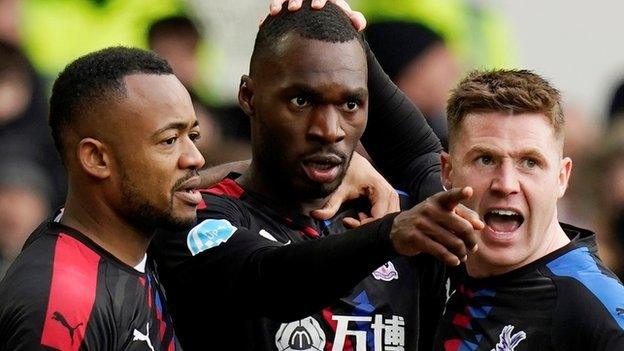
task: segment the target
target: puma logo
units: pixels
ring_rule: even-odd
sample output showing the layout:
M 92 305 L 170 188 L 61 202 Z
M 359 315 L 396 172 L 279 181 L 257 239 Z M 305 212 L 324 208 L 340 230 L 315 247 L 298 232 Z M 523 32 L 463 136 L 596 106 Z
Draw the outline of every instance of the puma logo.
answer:
M 149 338 L 149 323 L 146 323 L 146 333 L 144 334 L 139 331 L 140 330 L 134 329 L 133 334 L 133 341 L 142 341 L 146 342 L 151 351 L 155 351 L 152 344 L 150 339 Z
M 624 315 L 624 308 L 616 308 L 616 311 L 619 316 L 620 316 Z
M 84 323 L 80 323 L 73 327 L 68 323 L 66 319 L 60 312 L 56 311 L 52 315 L 51 319 L 58 321 L 63 326 L 67 329 L 71 340 L 71 344 L 73 345 L 74 339 L 74 332 Z

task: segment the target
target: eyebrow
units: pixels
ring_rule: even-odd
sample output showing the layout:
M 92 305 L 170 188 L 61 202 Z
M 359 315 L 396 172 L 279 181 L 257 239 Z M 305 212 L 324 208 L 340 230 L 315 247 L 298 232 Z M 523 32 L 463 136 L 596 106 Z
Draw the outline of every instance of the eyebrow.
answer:
M 308 85 L 298 83 L 292 85 L 285 88 L 285 94 L 293 94 L 295 93 L 304 95 L 316 101 L 321 100 L 321 94 L 318 89 L 315 89 Z M 342 92 L 341 97 L 344 100 L 364 100 L 368 96 L 368 92 L 367 88 L 360 87 L 355 89 L 348 89 Z
M 514 156 L 528 156 L 540 159 L 544 159 L 544 154 L 535 148 L 524 148 L 512 154 Z M 497 148 L 491 148 L 483 146 L 476 146 L 468 152 L 471 154 L 492 154 L 497 155 L 501 153 Z
M 188 127 L 188 123 L 182 122 L 172 122 L 159 129 L 154 133 L 153 132 L 153 137 L 155 137 L 168 130 L 174 129 L 177 130 L 182 130 L 187 128 Z M 191 128 L 196 128 L 199 124 L 198 120 L 195 120 Z
M 344 97 L 349 100 L 364 100 L 368 95 L 368 90 L 364 88 L 356 88 L 358 89 L 347 91 L 344 95 Z

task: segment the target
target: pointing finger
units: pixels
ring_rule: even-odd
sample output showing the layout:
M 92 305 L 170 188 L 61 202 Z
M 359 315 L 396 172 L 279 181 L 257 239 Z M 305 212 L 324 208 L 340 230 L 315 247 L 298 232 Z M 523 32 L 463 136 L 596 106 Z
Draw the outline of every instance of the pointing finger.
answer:
M 466 200 L 472 197 L 473 191 L 472 187 L 465 187 L 461 188 L 454 188 L 438 195 L 433 196 L 437 196 L 437 200 L 442 206 L 448 210 L 453 210 L 461 201 Z

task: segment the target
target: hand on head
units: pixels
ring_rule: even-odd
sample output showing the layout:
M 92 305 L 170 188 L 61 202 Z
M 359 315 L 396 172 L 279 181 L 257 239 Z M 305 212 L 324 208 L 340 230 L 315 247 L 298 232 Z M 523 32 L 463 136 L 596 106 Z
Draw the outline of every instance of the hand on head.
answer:
M 353 25 L 358 31 L 362 31 L 366 26 L 366 20 L 362 13 L 351 9 L 348 3 L 344 0 L 312 0 L 311 5 L 313 9 L 322 9 L 328 1 L 333 3 L 340 7 L 350 19 Z M 277 15 L 281 10 L 283 4 L 287 2 L 289 11 L 298 11 L 301 7 L 304 0 L 270 0 L 269 11 L 269 15 Z
M 400 214 L 395 218 L 390 236 L 395 249 L 399 254 L 411 256 L 420 253 L 426 253 L 438 258 L 446 264 L 455 266 L 466 260 L 468 254 L 477 251 L 477 231 L 484 229 L 484 224 L 479 218 L 477 213 L 464 206 L 459 202 L 469 199 L 473 193 L 472 187 L 457 188 L 435 194 L 413 208 Z

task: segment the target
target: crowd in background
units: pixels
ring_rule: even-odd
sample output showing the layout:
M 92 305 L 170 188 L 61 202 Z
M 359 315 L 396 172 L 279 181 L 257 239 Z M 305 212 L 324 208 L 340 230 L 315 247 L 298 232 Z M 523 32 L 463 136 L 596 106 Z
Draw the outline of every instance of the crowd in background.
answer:
M 25 239 L 41 221 L 62 205 L 65 194 L 65 176 L 47 127 L 47 100 L 51 82 L 64 65 L 84 53 L 115 44 L 120 44 L 150 48 L 170 62 L 179 79 L 190 91 L 202 131 L 198 146 L 209 165 L 249 158 L 249 121 L 235 103 L 235 97 L 223 98 L 204 78 L 208 72 L 215 72 L 228 63 L 226 58 L 209 64 L 211 38 L 219 37 L 221 33 L 212 31 L 206 21 L 219 15 L 218 10 L 206 16 L 197 15 L 197 10 L 206 8 L 214 1 L 181 3 L 175 0 L 68 0 L 51 2 L 42 0 L 0 0 L 0 165 L 0 277 L 19 251 Z M 422 111 L 445 146 L 446 140 L 445 104 L 449 91 L 466 70 L 477 67 L 495 67 L 514 66 L 513 49 L 503 21 L 488 8 L 469 1 L 403 0 L 353 0 L 351 5 L 365 13 L 369 21 L 365 36 L 386 72 Z M 624 155 L 624 82 L 603 99 L 608 106 L 608 116 L 587 116 L 584 107 L 569 102 L 566 111 L 566 136 L 565 153 L 575 161 L 571 184 L 559 210 L 561 220 L 597 231 L 602 258 L 620 277 L 624 277 Z

